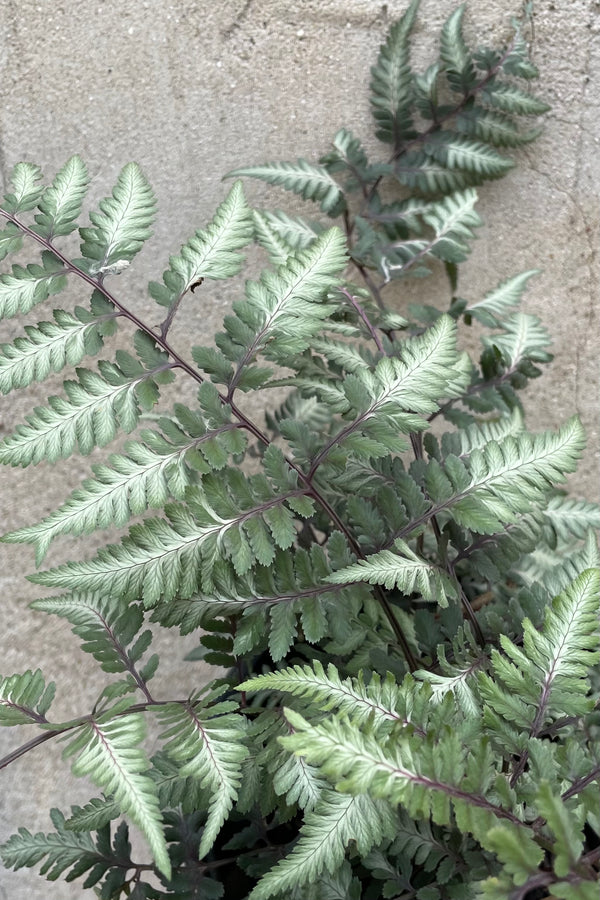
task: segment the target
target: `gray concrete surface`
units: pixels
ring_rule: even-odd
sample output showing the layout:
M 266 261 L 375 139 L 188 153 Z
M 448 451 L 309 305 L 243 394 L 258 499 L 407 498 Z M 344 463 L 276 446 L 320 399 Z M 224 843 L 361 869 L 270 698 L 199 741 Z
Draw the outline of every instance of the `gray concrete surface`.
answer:
M 161 273 L 169 254 L 210 217 L 223 195 L 222 174 L 235 166 L 300 156 L 316 159 L 340 124 L 351 127 L 371 145 L 367 90 L 369 68 L 388 26 L 403 10 L 404 2 L 364 0 L 210 0 L 165 2 L 132 0 L 0 0 L 0 173 L 3 177 L 20 158 L 37 162 L 51 175 L 73 151 L 85 157 L 93 177 L 92 196 L 107 194 L 121 166 L 132 158 L 141 163 L 155 188 L 160 210 L 154 237 L 132 270 L 120 277 L 119 292 L 141 311 L 148 310 L 144 284 Z M 504 277 L 535 266 L 543 270 L 526 297 L 526 310 L 541 316 L 552 332 L 556 357 L 552 373 L 536 384 L 531 422 L 537 428 L 555 426 L 577 410 L 590 434 L 590 447 L 572 487 L 582 496 L 598 496 L 598 186 L 600 182 L 599 146 L 600 3 L 589 0 L 535 0 L 534 58 L 543 73 L 537 90 L 553 104 L 542 139 L 519 154 L 520 166 L 503 181 L 482 188 L 480 210 L 485 222 L 473 257 L 465 267 L 460 292 L 475 300 Z M 98 676 L 63 623 L 30 613 L 26 605 L 38 592 L 23 577 L 34 566 L 29 548 L 0 547 L 2 606 L 2 671 L 7 674 L 37 665 L 58 682 L 57 713 L 67 716 L 86 711 L 98 692 Z M 21 824 L 33 830 L 46 829 L 48 807 L 85 801 L 89 786 L 70 781 L 58 747 L 36 751 L 0 773 L 0 840 Z M 3 498 L 2 532 L 36 520 L 56 506 L 87 472 L 88 460 L 0 473 Z M 201 343 L 214 334 L 233 294 L 216 285 L 192 300 L 177 340 Z M 79 885 L 48 884 L 31 872 L 0 873 L 0 900 L 56 900 L 83 896 Z M 482 41 L 503 35 L 520 0 L 471 1 L 467 14 L 467 30 Z M 423 0 L 417 33 L 417 59 L 426 59 L 441 22 L 455 6 L 454 0 Z M 187 690 L 206 673 L 180 661 L 179 655 L 165 668 L 168 691 Z M 30 408 L 31 398 L 17 395 L 0 400 L 1 432 L 9 433 Z M 0 752 L 6 753 L 26 737 L 9 730 L 0 732 Z M 52 564 L 70 558 L 74 546 L 64 541 L 51 555 Z M 269 194 L 267 188 L 248 184 L 249 196 L 258 203 Z M 18 323 L 2 325 L 3 342 L 20 332 Z M 289 210 L 290 197 L 270 192 L 271 198 Z

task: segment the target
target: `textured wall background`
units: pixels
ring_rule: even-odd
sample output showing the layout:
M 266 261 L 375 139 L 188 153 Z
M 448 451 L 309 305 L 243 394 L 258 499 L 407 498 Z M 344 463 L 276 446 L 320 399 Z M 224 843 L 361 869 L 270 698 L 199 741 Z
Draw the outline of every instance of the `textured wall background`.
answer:
M 143 312 L 145 283 L 160 274 L 172 252 L 210 217 L 226 191 L 219 179 L 234 166 L 302 155 L 315 160 L 339 125 L 346 125 L 369 142 L 368 73 L 388 26 L 403 10 L 405 2 L 362 0 L 188 0 L 89 0 L 0 0 L 0 177 L 21 159 L 36 162 L 51 176 L 72 152 L 79 152 L 90 166 L 93 198 L 107 195 L 121 166 L 132 158 L 142 164 L 159 198 L 159 215 L 154 237 L 134 266 L 118 280 L 119 295 Z M 543 138 L 519 154 L 519 167 L 502 181 L 482 189 L 479 210 L 486 224 L 461 282 L 461 294 L 475 300 L 509 274 L 536 266 L 543 270 L 526 296 L 525 310 L 540 315 L 553 334 L 556 359 L 550 374 L 536 384 L 531 424 L 538 428 L 556 426 L 576 410 L 588 428 L 591 446 L 572 486 L 581 496 L 598 497 L 597 256 L 599 232 L 600 136 L 600 3 L 594 0 L 535 0 L 534 60 L 542 71 L 537 91 L 552 104 Z M 23 577 L 34 565 L 29 548 L 0 547 L 2 670 L 5 675 L 38 665 L 59 684 L 56 712 L 67 717 L 86 711 L 98 693 L 96 675 L 63 623 L 31 614 L 26 605 L 37 592 Z M 46 745 L 0 773 L 0 840 L 21 824 L 33 830 L 47 829 L 47 808 L 87 800 L 89 786 L 70 781 L 57 746 Z M 3 496 L 1 531 L 36 521 L 63 500 L 88 471 L 89 459 L 72 464 L 0 473 Z M 466 18 L 467 33 L 482 41 L 503 37 L 520 0 L 471 1 Z M 28 900 L 81 897 L 80 887 L 49 885 L 30 872 L 0 872 L 0 900 Z M 223 288 L 210 286 L 177 334 L 198 344 L 210 338 L 232 298 Z M 455 8 L 455 0 L 423 0 L 416 36 L 416 62 L 427 59 L 443 20 Z M 9 433 L 31 407 L 31 400 L 15 395 L 0 400 L 0 433 Z M 166 669 L 171 690 L 204 676 L 200 667 L 175 659 Z M 0 731 L 0 753 L 5 753 L 31 736 Z M 64 541 L 51 556 L 53 565 L 70 557 L 72 548 Z M 10 340 L 21 331 L 19 323 L 6 324 L 0 340 Z M 258 203 L 268 190 L 248 183 L 248 195 Z

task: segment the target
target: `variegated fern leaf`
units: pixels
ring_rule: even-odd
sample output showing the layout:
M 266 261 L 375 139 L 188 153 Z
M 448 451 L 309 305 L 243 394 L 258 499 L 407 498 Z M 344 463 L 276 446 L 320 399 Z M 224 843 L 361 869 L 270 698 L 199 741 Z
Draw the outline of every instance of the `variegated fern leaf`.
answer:
M 239 167 L 231 175 L 256 177 L 317 204 L 328 221 L 251 207 L 237 179 L 210 220 L 154 273 L 147 292 L 161 314 L 143 319 L 120 294 L 117 280 L 150 238 L 156 205 L 152 188 L 137 163 L 126 164 L 109 196 L 88 211 L 86 164 L 74 155 L 48 184 L 35 164 L 18 163 L 1 207 L 0 319 L 22 319 L 22 335 L 0 344 L 0 393 L 6 394 L 54 379 L 47 399 L 0 441 L 0 462 L 19 469 L 93 454 L 88 474 L 57 508 L 3 536 L 5 543 L 32 545 L 38 567 L 61 538 L 80 539 L 112 528 L 111 543 L 28 576 L 57 594 L 35 600 L 33 609 L 65 619 L 102 674 L 92 710 L 79 709 L 77 685 L 69 719 L 52 718 L 54 686 L 36 667 L 0 678 L 0 725 L 30 729 L 31 738 L 0 761 L 0 769 L 49 740 L 62 738 L 74 773 L 91 779 L 101 793 L 66 816 L 54 809 L 50 835 L 21 829 L 0 847 L 7 867 L 37 866 L 49 880 L 81 878 L 105 900 L 160 898 L 354 900 L 364 897 L 523 899 L 540 886 L 559 897 L 587 900 L 598 886 L 598 701 L 598 506 L 561 491 L 584 451 L 585 434 L 578 418 L 536 435 L 527 430 L 519 394 L 550 360 L 550 336 L 537 318 L 518 308 L 535 269 L 505 276 L 480 299 L 458 296 L 458 273 L 480 225 L 475 187 L 505 175 L 515 162 L 507 153 L 536 137 L 537 125 L 521 130 L 520 117 L 538 117 L 547 107 L 528 90 L 537 73 L 526 52 L 527 11 L 505 47 L 471 49 L 462 6 L 442 26 L 438 58 L 422 73 L 413 72 L 409 53 L 420 2 L 413 0 L 384 42 L 372 71 L 370 109 L 388 157 L 372 162 L 361 139 L 343 127 L 321 160 Z M 170 331 L 204 282 L 231 280 L 238 296 L 214 340 L 192 337 L 189 358 L 172 345 Z M 198 635 L 187 696 L 174 696 L 151 645 L 159 627 Z M 446 312 L 423 300 L 399 309 L 384 302 L 390 281 L 443 267 L 453 296 Z M 243 282 L 246 246 L 255 241 L 265 257 L 264 271 Z M 479 355 L 464 353 L 463 330 L 475 321 L 482 336 Z M 127 822 L 143 832 L 150 858 L 132 855 Z M 51 307 L 72 283 L 79 285 L 78 306 Z M 194 660 L 216 667 L 211 683 L 202 690 Z

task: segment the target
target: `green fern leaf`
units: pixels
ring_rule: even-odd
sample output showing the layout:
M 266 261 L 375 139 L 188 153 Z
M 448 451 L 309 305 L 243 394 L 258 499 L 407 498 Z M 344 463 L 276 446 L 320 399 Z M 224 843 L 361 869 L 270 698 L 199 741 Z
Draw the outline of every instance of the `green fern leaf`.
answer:
M 53 699 L 56 685 L 52 681 L 46 685 L 43 674 L 39 669 L 34 672 L 29 669 L 23 674 L 0 678 L 0 726 L 8 726 L 26 724 L 42 724 L 46 722 L 45 715 L 49 708 Z
M 515 884 L 522 885 L 533 875 L 538 871 L 538 867 L 543 858 L 544 850 L 522 829 L 514 829 L 505 824 L 498 824 L 489 830 L 485 840 L 485 848 L 495 853 L 503 865 L 505 872 L 509 873 Z
M 119 817 L 121 813 L 119 806 L 114 800 L 106 798 L 102 799 L 96 798 L 89 801 L 84 807 L 72 806 L 70 818 L 65 821 L 65 830 L 77 832 L 86 832 L 99 830 L 111 821 Z
M 525 425 L 523 415 L 519 409 L 515 409 L 509 416 L 495 420 L 474 423 L 474 424 L 455 432 L 444 433 L 441 440 L 442 456 L 454 455 L 458 457 L 466 456 L 477 449 L 483 449 L 485 445 L 493 441 L 498 442 L 509 436 L 518 437 L 524 430 Z
M 410 105 L 412 98 L 412 75 L 410 67 L 410 34 L 414 25 L 420 0 L 412 0 L 403 15 L 390 29 L 386 43 L 381 46 L 376 65 L 371 70 L 371 109 L 377 128 L 376 135 L 381 141 L 398 146 L 404 135 L 411 131 Z
M 324 166 L 315 165 L 301 158 L 296 163 L 280 162 L 272 162 L 257 166 L 236 169 L 228 173 L 226 177 L 253 177 L 274 185 L 281 186 L 305 199 L 320 203 L 320 207 L 324 213 L 334 217 L 340 214 L 346 206 L 343 194 L 339 186 Z
M 507 311 L 518 305 L 531 277 L 538 275 L 540 270 L 532 269 L 523 272 L 509 278 L 499 284 L 497 288 L 486 294 L 483 300 L 468 306 L 464 313 L 471 315 L 483 324 L 492 327 L 498 327 L 498 320 L 503 318 Z
M 227 196 L 218 208 L 212 220 L 204 230 L 200 230 L 181 248 L 180 255 L 171 257 L 169 268 L 163 275 L 163 285 L 153 281 L 149 285 L 149 293 L 161 306 L 172 306 L 191 288 L 203 278 L 223 280 L 240 272 L 244 257 L 239 251 L 251 241 L 253 234 L 252 212 L 248 206 L 240 182 L 236 182 Z
M 154 195 L 139 166 L 135 163 L 129 163 L 122 170 L 113 189 L 112 196 L 102 200 L 99 205 L 100 211 L 89 213 L 92 226 L 80 228 L 82 256 L 91 261 L 88 266 L 90 274 L 102 275 L 112 267 L 116 268 L 128 264 L 139 251 L 151 233 L 150 227 L 154 219 L 155 207 Z
M 239 690 L 250 692 L 267 689 L 281 691 L 310 700 L 312 705 L 326 713 L 334 709 L 351 717 L 356 724 L 372 721 L 376 726 L 388 728 L 395 723 L 407 724 L 408 701 L 404 691 L 396 683 L 395 679 L 388 673 L 383 680 L 374 672 L 369 683 L 365 684 L 361 674 L 357 679 L 346 678 L 342 680 L 334 664 L 329 664 L 326 671 L 318 660 L 314 660 L 311 666 L 295 666 L 254 677 L 239 686 Z
M 600 509 L 597 504 L 583 500 L 579 500 L 561 495 L 557 495 L 551 498 L 543 513 L 545 519 L 552 529 L 557 539 L 566 541 L 572 538 L 581 539 L 585 538 L 590 530 L 600 531 Z
M 89 720 L 69 743 L 64 752 L 65 757 L 76 757 L 72 764 L 72 771 L 77 776 L 87 776 L 99 787 L 113 797 L 123 813 L 129 816 L 146 837 L 159 871 L 168 879 L 171 874 L 171 867 L 161 821 L 161 816 L 154 782 L 147 774 L 150 764 L 143 750 L 138 746 L 145 736 L 145 724 L 143 716 L 137 713 L 130 713 L 111 720 L 111 712 L 98 718 Z
M 10 221 L 4 229 L 0 231 L 0 261 L 10 254 L 15 252 L 21 248 L 22 244 L 22 233 L 18 227 Z
M 245 730 L 243 718 L 237 715 L 237 704 L 221 704 L 211 708 L 204 708 L 201 702 L 190 701 L 185 704 L 170 704 L 160 709 L 159 715 L 162 723 L 168 727 L 160 736 L 168 741 L 164 746 L 164 752 L 178 764 L 180 777 L 197 779 L 210 793 L 208 816 L 203 832 L 198 853 L 200 859 L 204 858 L 211 848 L 237 797 L 241 781 L 242 763 L 248 753 L 244 740 Z M 236 711 L 230 712 L 234 705 Z
M 593 699 L 588 696 L 589 690 L 588 671 L 600 658 L 600 636 L 598 632 L 598 594 L 600 587 L 600 569 L 589 569 L 584 572 L 553 600 L 552 606 L 548 608 L 541 633 L 527 617 L 523 623 L 523 651 L 504 635 L 499 639 L 505 656 L 496 651 L 491 654 L 495 680 L 485 674 L 480 674 L 480 690 L 483 697 L 492 709 L 535 737 L 547 721 L 563 716 L 582 715 L 593 707 Z M 507 701 L 512 695 L 519 698 L 518 705 Z
M 514 371 L 522 360 L 528 359 L 534 362 L 548 362 L 551 358 L 546 349 L 550 345 L 551 341 L 548 333 L 541 323 L 538 317 L 522 313 L 515 313 L 502 322 L 503 333 L 483 337 L 483 342 L 486 347 L 494 347 L 500 351 L 507 367 Z
M 255 220 L 259 219 L 269 231 L 295 251 L 307 249 L 314 240 L 324 229 L 320 223 L 297 217 L 293 217 L 280 210 L 266 211 L 268 210 L 254 211 Z
M 425 194 L 448 194 L 461 191 L 468 187 L 472 182 L 468 172 L 458 169 L 450 170 L 422 150 L 407 152 L 400 157 L 395 166 L 395 173 L 399 182 L 409 188 Z
M 67 235 L 77 228 L 76 222 L 81 210 L 81 206 L 86 193 L 89 180 L 87 169 L 83 161 L 78 155 L 72 156 L 57 174 L 51 186 L 47 187 L 39 203 L 40 212 L 35 215 L 36 226 L 35 231 L 51 242 L 55 237 Z
M 119 364 L 99 363 L 99 374 L 82 368 L 77 369 L 78 380 L 64 381 L 65 396 L 50 396 L 48 408 L 38 407 L 27 419 L 27 425 L 20 425 L 15 432 L 0 444 L 0 462 L 15 466 L 25 466 L 46 459 L 52 462 L 70 456 L 77 444 L 82 455 L 90 453 L 94 446 L 104 446 L 115 438 L 119 425 L 124 431 L 131 431 L 138 423 L 141 407 L 150 408 L 158 397 L 157 375 L 163 383 L 167 374 L 171 378 L 166 353 L 161 356 L 162 364 L 149 371 L 127 354 L 117 351 Z
M 537 807 L 540 815 L 546 819 L 546 825 L 552 833 L 555 839 L 553 847 L 554 861 L 554 871 L 559 878 L 564 878 L 577 868 L 584 846 L 584 836 L 577 818 L 560 797 L 553 794 L 551 786 L 546 782 L 541 783 L 536 799 Z
M 267 253 L 271 264 L 276 267 L 284 265 L 292 252 L 294 248 L 282 238 L 278 230 L 272 228 L 269 220 L 265 214 L 261 212 L 253 211 L 254 231 L 254 239 Z
M 152 637 L 150 631 L 141 632 L 144 619 L 143 610 L 137 605 L 125 606 L 121 601 L 99 595 L 85 594 L 40 599 L 33 602 L 32 608 L 67 619 L 73 627 L 73 632 L 83 640 L 82 649 L 92 654 L 104 671 L 112 673 L 129 672 L 150 644 Z M 139 688 L 139 683 L 132 682 L 132 690 Z
M 476 74 L 474 65 L 464 39 L 462 31 L 462 23 L 465 7 L 463 3 L 451 15 L 445 23 L 442 30 L 440 42 L 440 55 L 448 82 L 452 90 L 457 91 L 466 95 L 475 84 L 476 80 Z
M 323 321 L 336 308 L 331 304 L 322 302 L 327 290 L 333 287 L 347 261 L 345 240 L 339 229 L 333 228 L 320 235 L 308 249 L 289 257 L 287 264 L 275 273 L 265 272 L 259 282 L 249 282 L 246 287 L 246 300 L 234 306 L 236 317 L 228 317 L 225 323 L 228 333 L 216 336 L 220 348 L 236 365 L 235 374 L 229 379 L 229 397 L 236 388 L 248 390 L 257 386 L 252 380 L 248 383 L 247 376 L 257 371 L 260 383 L 270 375 L 270 370 L 252 370 L 249 365 L 261 351 L 266 358 L 284 365 L 288 364 L 290 354 L 302 352 L 310 343 L 315 334 L 321 330 Z M 194 348 L 195 359 L 202 364 L 204 357 Z
M 446 131 L 429 138 L 425 145 L 425 152 L 450 170 L 456 169 L 475 174 L 483 179 L 499 178 L 505 175 L 514 165 L 513 161 L 506 158 L 490 147 L 452 132 Z
M 548 105 L 532 95 L 511 84 L 495 82 L 485 88 L 481 95 L 481 100 L 500 110 L 514 115 L 537 116 L 541 115 L 551 109 Z
M 102 325 L 115 317 L 119 313 L 109 312 L 103 317 L 92 317 L 83 310 L 77 310 L 75 315 L 58 309 L 53 312 L 54 321 L 41 322 L 34 326 L 25 326 L 26 337 L 17 337 L 13 344 L 5 344 L 1 346 L 0 367 L 0 391 L 5 394 L 16 388 L 28 387 L 33 381 L 42 381 L 52 372 L 58 372 L 67 365 L 76 366 L 86 354 L 96 354 L 102 345 Z
M 416 593 L 426 601 L 436 603 L 442 607 L 447 607 L 449 600 L 457 600 L 457 587 L 448 574 L 440 567 L 421 558 L 404 542 L 398 539 L 395 543 L 397 552 L 386 550 L 370 555 L 351 566 L 329 575 L 327 580 L 337 584 L 346 584 L 358 581 L 366 581 L 371 584 L 383 584 L 388 590 L 396 587 L 407 595 Z
M 493 146 L 501 148 L 515 148 L 531 142 L 537 139 L 541 132 L 542 128 L 533 128 L 526 131 L 520 130 L 510 115 L 476 105 L 462 112 L 456 118 L 455 126 L 458 132 Z
M 314 809 L 306 814 L 304 823 L 300 829 L 300 837 L 291 853 L 266 874 L 250 894 L 249 900 L 266 900 L 273 895 L 289 891 L 299 885 L 314 883 L 323 872 L 335 873 L 343 863 L 346 847 L 353 840 L 360 854 L 365 855 L 394 830 L 394 816 L 387 804 L 363 796 L 347 797 L 328 790 L 323 795 Z
M 553 480 L 563 481 L 567 472 L 573 471 L 585 445 L 585 435 L 580 423 L 575 417 L 555 434 L 547 433 L 535 436 L 525 434 L 517 438 L 507 437 L 500 443 L 491 442 L 481 450 L 474 450 L 468 460 L 468 477 L 458 459 L 447 459 L 445 471 L 459 490 L 442 496 L 434 503 L 435 514 L 445 508 L 452 508 L 454 519 L 464 526 L 480 533 L 491 533 L 504 530 L 505 523 L 515 521 L 515 513 L 527 511 L 531 502 L 540 499 L 551 487 Z
M 110 863 L 102 849 L 95 845 L 90 834 L 86 832 L 76 833 L 67 830 L 63 814 L 57 809 L 51 809 L 50 816 L 56 831 L 48 835 L 41 833 L 32 834 L 26 828 L 21 828 L 0 846 L 0 854 L 5 866 L 16 870 L 25 867 L 32 867 L 45 860 L 39 872 L 50 881 L 55 881 L 69 869 L 71 870 L 66 876 L 66 880 L 73 880 L 94 867 L 101 866 L 101 873 L 107 870 Z
M 12 268 L 12 274 L 0 274 L 0 318 L 9 318 L 22 313 L 27 313 L 37 304 L 47 299 L 50 295 L 55 294 L 63 290 L 67 282 L 66 276 L 68 272 L 63 263 L 49 251 L 43 251 L 42 256 L 42 266 L 35 264 L 30 264 L 26 268 L 15 264 Z
M 40 522 L 4 535 L 1 539 L 8 543 L 33 543 L 36 548 L 36 565 L 41 563 L 52 540 L 60 534 L 82 535 L 112 525 L 123 525 L 133 516 L 152 508 L 161 508 L 170 498 L 183 499 L 187 488 L 196 481 L 196 474 L 224 467 L 230 454 L 242 452 L 245 446 L 244 434 L 229 420 L 230 412 L 225 406 L 219 408 L 214 430 L 208 431 L 206 422 L 202 416 L 193 416 L 179 404 L 174 411 L 181 418 L 176 422 L 161 420 L 167 434 L 146 430 L 141 433 L 143 440 L 125 444 L 125 454 L 111 454 L 106 464 L 93 465 L 94 477 L 86 479 L 67 501 Z M 214 386 L 206 384 L 199 391 L 204 398 Z
M 390 245 L 392 253 L 383 255 L 379 264 L 387 281 L 395 271 L 401 276 L 412 266 L 428 255 L 453 263 L 464 261 L 470 252 L 468 241 L 473 239 L 473 228 L 481 226 L 481 221 L 474 208 L 478 198 L 476 193 L 472 188 L 462 193 L 455 193 L 436 203 L 430 204 L 423 214 L 423 221 L 432 228 L 435 236 L 431 239 L 424 239 L 398 242 Z
M 19 213 L 32 209 L 37 205 L 44 188 L 39 183 L 42 176 L 41 170 L 38 166 L 20 161 L 13 169 L 10 176 L 10 185 L 12 192 L 5 195 L 2 207 L 8 213 L 15 216 Z

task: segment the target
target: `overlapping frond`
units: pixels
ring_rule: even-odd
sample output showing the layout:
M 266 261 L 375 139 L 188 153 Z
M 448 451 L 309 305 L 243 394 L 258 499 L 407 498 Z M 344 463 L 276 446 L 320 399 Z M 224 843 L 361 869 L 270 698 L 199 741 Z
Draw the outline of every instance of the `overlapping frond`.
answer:
M 68 271 L 60 260 L 51 252 L 47 250 L 42 253 L 42 265 L 32 263 L 24 267 L 20 265 L 12 265 L 12 274 L 0 274 L 0 318 L 7 318 L 28 312 L 36 305 L 65 288 L 67 282 L 66 275 Z
M 155 784 L 148 774 L 149 762 L 143 749 L 139 746 L 145 735 L 145 719 L 140 713 L 128 713 L 114 718 L 110 712 L 102 716 L 91 720 L 80 728 L 65 749 L 65 757 L 75 757 L 72 763 L 72 772 L 78 776 L 87 776 L 99 787 L 114 798 L 120 808 L 140 829 L 147 840 L 158 868 L 167 878 L 171 874 L 171 864 L 169 859 Z
M 321 328 L 324 320 L 336 307 L 329 302 L 325 302 L 328 290 L 333 287 L 346 262 L 345 242 L 339 229 L 330 229 L 318 237 L 307 249 L 289 256 L 286 263 L 274 273 L 266 271 L 258 282 L 249 282 L 246 287 L 246 299 L 233 305 L 235 316 L 228 316 L 225 321 L 226 333 L 217 335 L 216 342 L 220 349 L 193 347 L 194 360 L 215 380 L 228 384 L 230 395 L 235 389 L 248 390 L 257 388 L 271 376 L 271 370 L 252 366 L 259 353 L 283 365 L 289 362 L 290 354 L 302 352 L 309 344 L 311 339 Z
M 123 351 L 117 351 L 115 363 L 99 362 L 97 372 L 81 368 L 77 369 L 77 380 L 64 381 L 64 396 L 50 396 L 48 407 L 38 407 L 27 418 L 27 424 L 18 426 L 14 434 L 4 439 L 0 447 L 0 462 L 14 466 L 26 466 L 46 459 L 51 462 L 70 456 L 77 447 L 82 454 L 88 454 L 96 446 L 103 446 L 113 440 L 119 429 L 129 432 L 136 427 L 142 409 L 151 409 L 159 396 L 159 385 L 173 379 L 168 355 L 158 348 L 151 337 L 139 331 L 135 340 L 139 359 Z
M 237 797 L 241 779 L 241 768 L 248 751 L 244 741 L 245 720 L 237 714 L 237 703 L 224 703 L 208 708 L 199 701 L 190 700 L 187 704 L 170 704 L 161 708 L 159 715 L 161 722 L 166 728 L 161 737 L 168 742 L 164 745 L 164 752 L 179 765 L 179 777 L 196 779 L 210 794 L 207 819 L 198 851 L 199 859 L 204 858 L 211 848 Z
M 112 305 L 98 291 L 93 295 L 91 312 L 77 307 L 74 314 L 60 309 L 54 310 L 53 321 L 43 321 L 34 326 L 25 326 L 25 336 L 19 337 L 11 344 L 2 344 L 0 359 L 0 391 L 5 394 L 14 389 L 26 387 L 35 381 L 42 381 L 52 372 L 57 372 L 66 366 L 77 366 L 84 356 L 97 354 L 102 345 L 104 335 L 111 332 L 117 313 Z
M 264 900 L 274 895 L 289 891 L 299 885 L 313 884 L 324 871 L 333 874 L 343 864 L 346 848 L 353 841 L 360 853 L 366 855 L 372 847 L 380 843 L 384 838 L 393 836 L 394 816 L 392 809 L 385 803 L 363 796 L 348 797 L 328 790 L 323 795 L 314 809 L 307 813 L 294 849 L 266 874 L 250 894 L 251 900 Z
M 600 638 L 598 616 L 598 596 L 600 592 L 600 573 L 598 569 L 589 569 L 584 572 L 559 595 L 548 608 L 541 632 L 526 618 L 523 623 L 523 648 L 518 648 L 507 636 L 501 636 L 500 642 L 504 655 L 497 651 L 492 651 L 493 676 L 481 674 L 480 689 L 485 700 L 494 711 L 518 727 L 529 730 L 534 737 L 547 721 L 563 716 L 582 714 L 593 707 L 594 701 L 589 696 L 588 672 L 600 660 Z M 513 692 L 518 693 L 518 703 L 507 703 L 506 699 Z
M 5 535 L 2 540 L 11 543 L 28 542 L 35 545 L 37 565 L 41 563 L 51 541 L 59 535 L 66 534 L 80 535 L 113 525 L 124 525 L 131 517 L 152 508 L 160 508 L 170 499 L 184 499 L 186 488 L 195 483 L 199 475 L 223 468 L 230 457 L 245 450 L 246 437 L 231 419 L 231 410 L 219 402 L 216 389 L 206 382 L 198 392 L 203 411 L 194 413 L 179 403 L 175 407 L 172 419 L 160 419 L 162 430 L 143 430 L 140 441 L 127 442 L 123 453 L 109 456 L 106 464 L 93 465 L 94 477 L 87 478 L 61 506 L 40 522 Z

